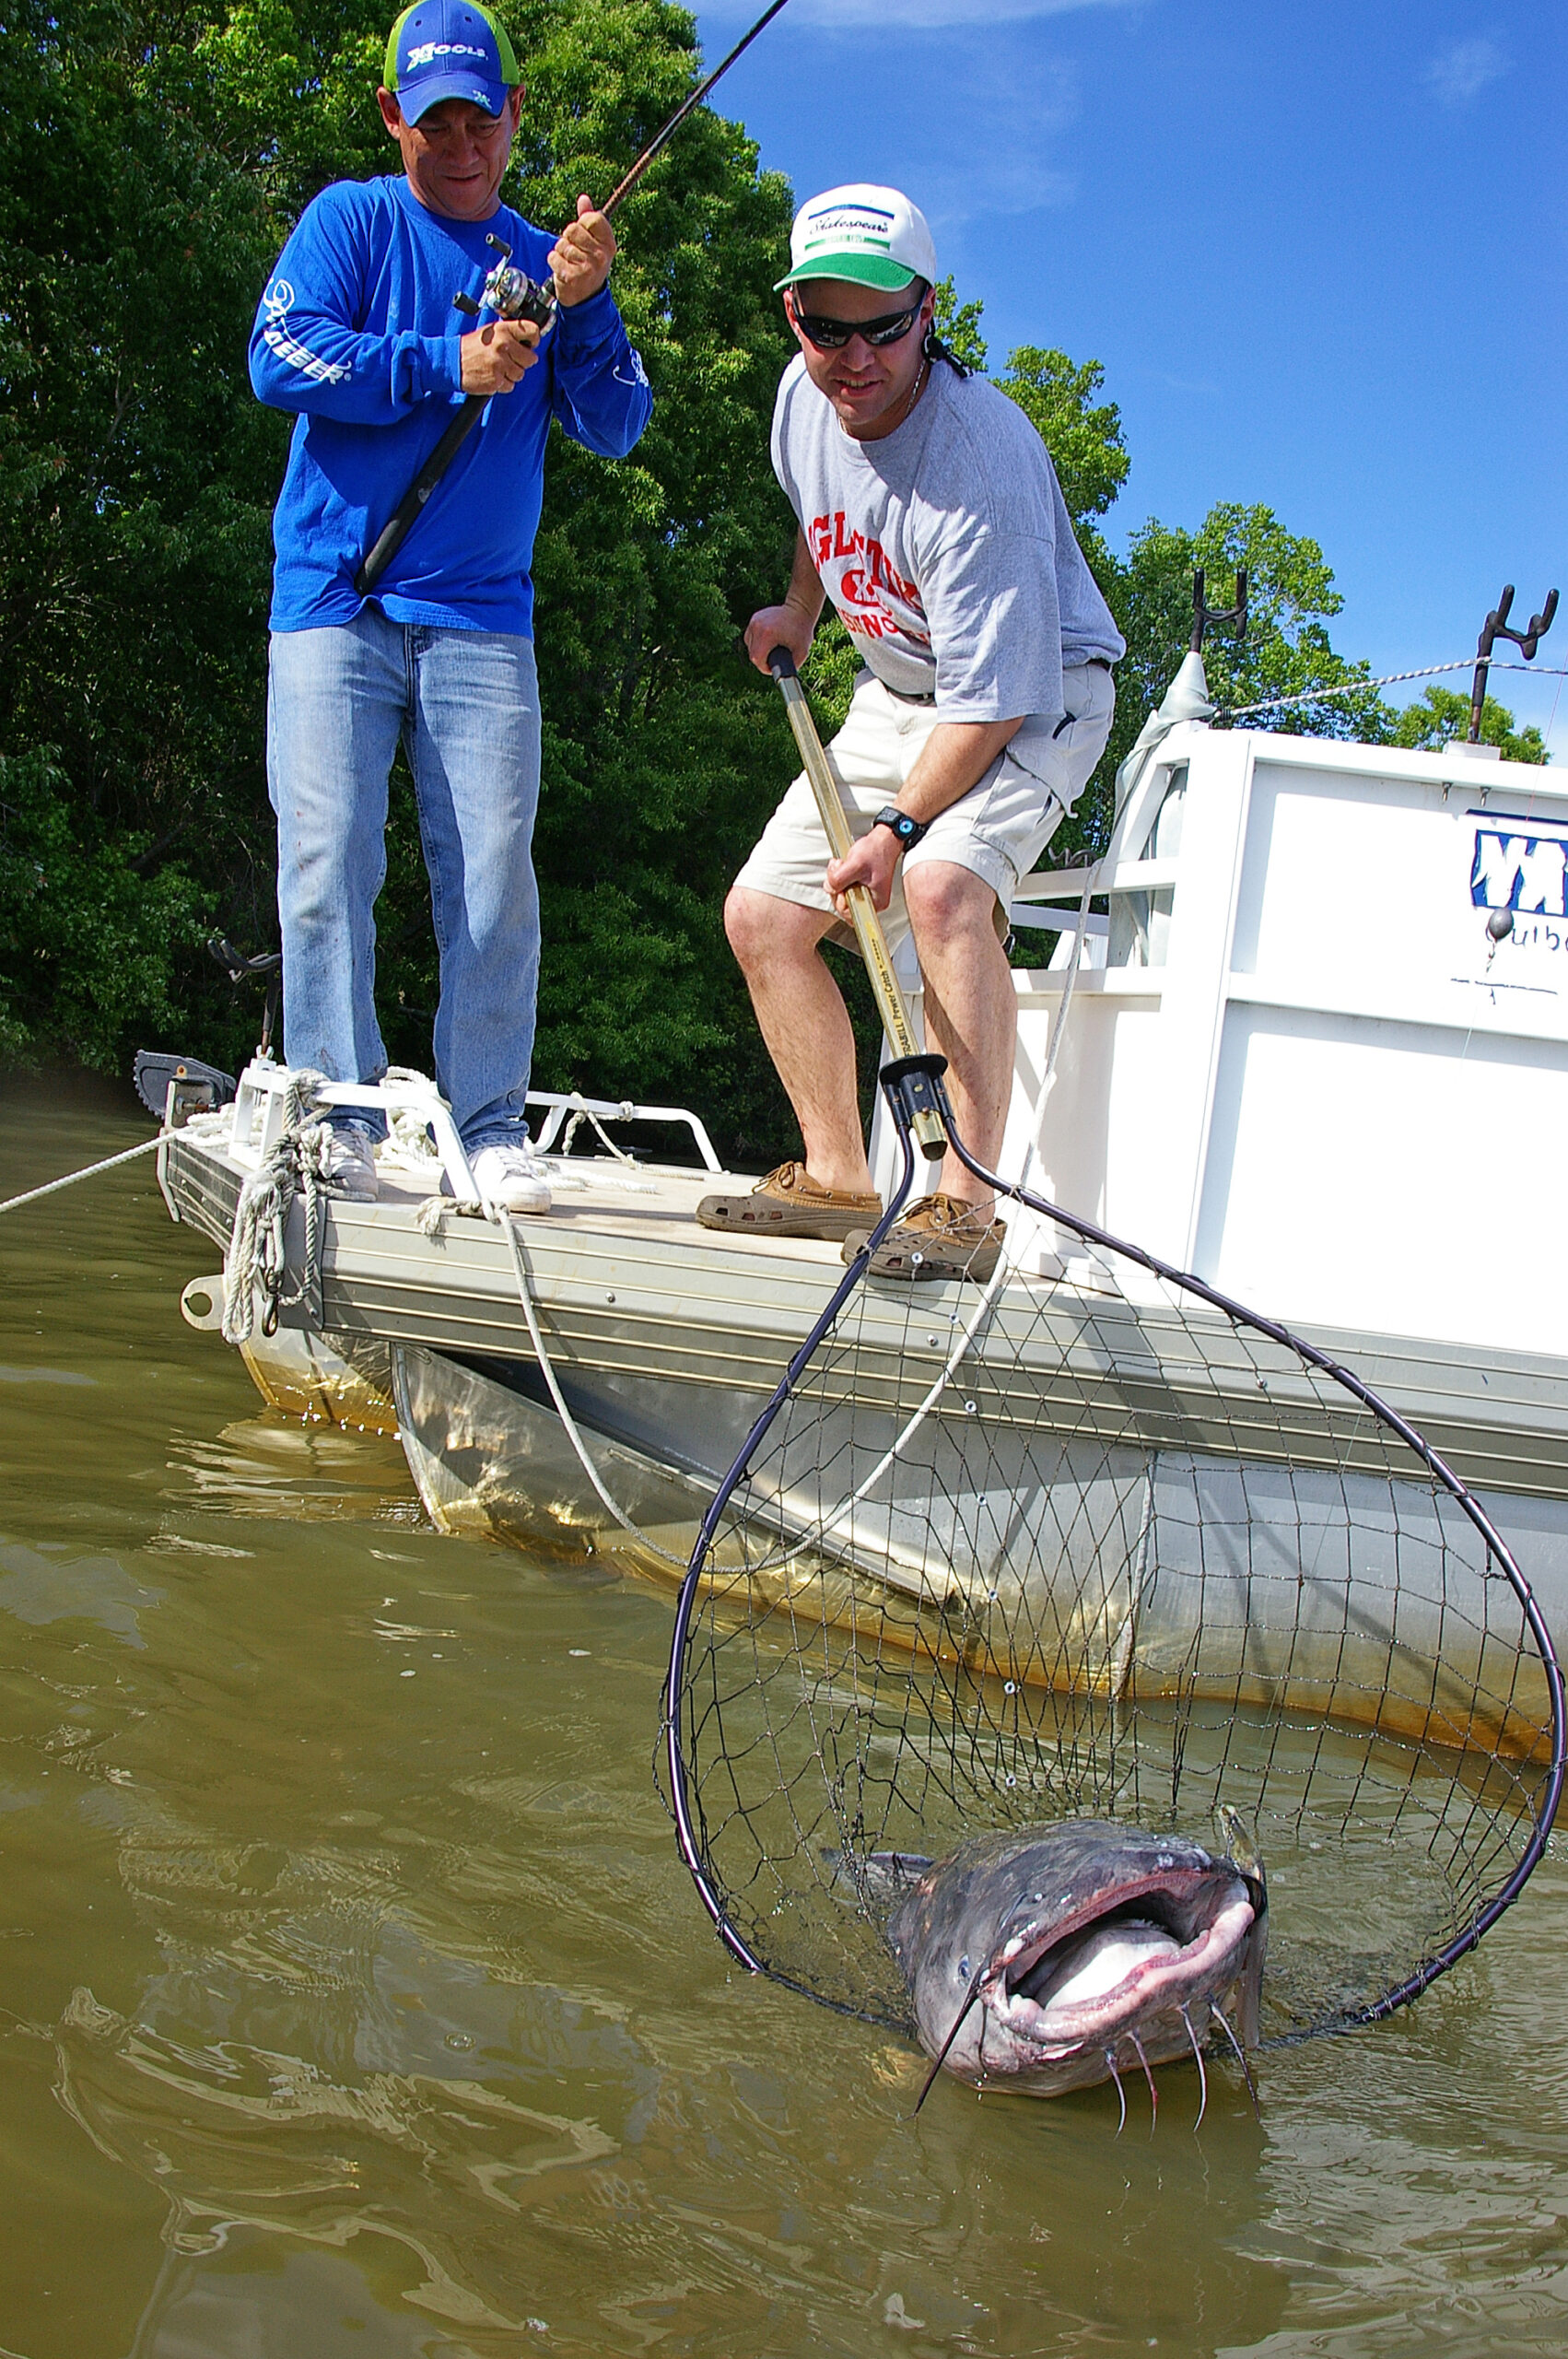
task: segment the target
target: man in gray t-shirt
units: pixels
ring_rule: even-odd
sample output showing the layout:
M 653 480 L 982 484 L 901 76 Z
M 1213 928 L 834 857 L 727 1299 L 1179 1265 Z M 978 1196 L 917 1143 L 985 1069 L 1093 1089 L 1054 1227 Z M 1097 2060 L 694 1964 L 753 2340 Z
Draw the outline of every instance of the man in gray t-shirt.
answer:
M 1023 412 L 988 382 L 965 376 L 931 334 L 935 254 L 924 217 L 899 192 L 858 183 L 817 197 L 796 217 L 784 305 L 801 349 L 778 388 L 772 459 L 801 526 L 786 599 L 752 617 L 746 645 L 759 670 L 780 643 L 803 665 L 825 596 L 831 598 L 866 665 L 831 754 L 851 805 L 852 853 L 834 862 L 804 779 L 792 784 L 731 890 L 724 915 L 765 1038 L 801 1124 L 806 1157 L 771 1173 L 751 1195 L 705 1198 L 696 1217 L 713 1228 L 848 1239 L 879 1216 L 860 1125 L 850 1021 L 819 946 L 840 925 L 851 885 L 869 886 L 894 946 L 911 933 L 922 972 L 927 1039 L 946 1057 L 958 1131 L 978 1160 L 995 1168 L 1011 1091 L 1017 1006 L 1002 942 L 1011 894 L 1090 776 L 1108 734 L 1114 702 L 1110 668 L 1124 644 L 1079 550 L 1047 450 Z M 949 1154 L 939 1191 L 911 1208 L 879 1249 L 872 1269 L 902 1276 L 989 1275 L 1002 1240 L 989 1193 Z

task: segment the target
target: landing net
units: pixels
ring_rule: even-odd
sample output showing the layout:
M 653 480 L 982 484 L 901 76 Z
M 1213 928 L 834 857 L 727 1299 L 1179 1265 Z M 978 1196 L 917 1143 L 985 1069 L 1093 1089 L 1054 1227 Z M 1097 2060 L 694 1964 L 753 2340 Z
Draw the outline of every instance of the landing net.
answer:
M 1417 1433 L 1356 1378 L 1286 1331 L 1020 1188 L 1003 1212 L 1039 1227 L 1035 1275 L 919 1285 L 848 1272 L 711 1507 L 680 1596 L 668 1691 L 663 1762 L 683 1852 L 724 1941 L 742 1961 L 834 2006 L 904 2029 L 911 2019 L 883 1928 L 902 1887 L 887 1854 L 941 1858 L 968 1835 L 1088 1814 L 1184 1833 L 1219 1850 L 1215 1811 L 1228 1803 L 1255 1832 L 1271 1896 L 1264 2033 L 1281 2037 L 1366 2021 L 1410 2000 L 1476 1942 L 1519 1891 L 1544 1846 L 1564 1776 L 1563 1687 L 1551 1640 L 1519 1568 L 1480 1504 Z M 906 1157 L 888 1226 L 912 1179 L 906 1112 L 888 1088 Z

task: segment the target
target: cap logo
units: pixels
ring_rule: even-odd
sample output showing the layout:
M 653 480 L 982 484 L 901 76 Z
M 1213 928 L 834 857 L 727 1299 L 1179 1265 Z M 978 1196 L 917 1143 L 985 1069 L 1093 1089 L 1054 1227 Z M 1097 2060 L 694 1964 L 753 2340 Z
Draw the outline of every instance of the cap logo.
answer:
M 486 52 L 469 44 L 455 42 L 439 42 L 431 41 L 419 44 L 408 52 L 405 63 L 406 70 L 414 71 L 439 56 L 459 55 L 486 60 Z
M 791 269 L 778 284 L 780 288 L 800 279 L 838 277 L 889 290 L 905 287 L 916 276 L 933 284 L 937 276 L 935 251 L 924 215 L 900 192 L 875 184 L 855 183 L 826 191 L 800 209 L 791 227 Z
M 825 236 L 855 232 L 886 238 L 890 234 L 892 215 L 881 212 L 860 214 L 849 211 L 813 216 L 812 224 L 815 242 Z

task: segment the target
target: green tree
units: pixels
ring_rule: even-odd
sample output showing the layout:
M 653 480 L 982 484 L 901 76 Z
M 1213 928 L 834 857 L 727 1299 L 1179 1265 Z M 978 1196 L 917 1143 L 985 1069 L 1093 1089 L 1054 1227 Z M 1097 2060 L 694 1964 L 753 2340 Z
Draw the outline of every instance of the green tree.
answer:
M 1433 684 L 1420 698 L 1391 717 L 1387 741 L 1401 746 L 1439 752 L 1451 742 L 1468 737 L 1470 714 L 1469 696 Z M 1497 746 L 1504 759 L 1538 765 L 1548 761 L 1544 737 L 1533 724 L 1518 731 L 1512 711 L 1488 694 L 1482 705 L 1481 743 Z
M 58 749 L 35 792 L 12 794 L 2 820 L 12 876 L 35 860 L 55 874 L 62 810 L 83 855 L 73 873 L 86 933 L 119 941 L 141 992 L 111 992 L 90 1011 L 61 965 L 62 990 L 42 1001 L 32 970 L 4 961 L 6 1039 L 13 1050 L 62 1046 L 102 1064 L 119 1062 L 133 1028 L 165 1021 L 196 971 L 191 925 L 170 926 L 166 869 L 198 875 L 241 923 L 269 895 L 253 813 L 259 771 L 250 722 L 261 692 L 267 509 L 275 440 L 241 392 L 257 259 L 269 240 L 262 189 L 222 151 L 209 82 L 181 26 L 101 0 L 22 1 L 0 36 L 0 746 L 17 757 Z
M 1204 657 L 1211 695 L 1221 711 L 1329 688 L 1341 689 L 1370 679 L 1369 666 L 1342 658 L 1332 647 L 1325 624 L 1343 608 L 1331 569 L 1316 540 L 1289 533 L 1267 506 L 1223 503 L 1213 508 L 1196 534 L 1152 520 L 1131 536 L 1119 590 L 1118 616 L 1129 647 L 1117 678 L 1145 711 L 1158 701 L 1188 645 L 1192 623 L 1192 578 L 1200 568 L 1211 604 L 1230 605 L 1236 570 L 1245 567 L 1248 576 L 1248 622 L 1245 642 L 1216 629 L 1205 640 Z M 1383 710 L 1372 688 L 1247 715 L 1247 726 L 1347 737 L 1381 731 Z
M 1123 441 L 1119 407 L 1094 400 L 1105 381 L 1099 362 L 1075 364 L 1060 350 L 1022 346 L 1013 349 L 997 386 L 1024 412 L 1049 450 L 1067 508 L 1082 540 L 1114 504 L 1129 472 L 1130 458 Z
M 87 827 L 49 747 L 14 757 L 0 756 L 0 1062 L 27 1055 L 39 1039 L 65 1038 L 84 1062 L 111 1069 L 129 1029 L 175 1027 L 182 1013 L 171 992 L 173 952 L 199 941 L 202 896 L 193 878 L 176 863 L 144 868 L 146 843 L 135 834 L 116 839 Z
M 396 165 L 375 110 L 388 0 L 197 0 L 156 10 L 103 0 L 23 0 L 0 32 L 0 750 L 21 761 L 57 749 L 0 808 L 8 884 L 55 860 L 60 811 L 83 851 L 71 887 L 122 944 L 140 990 L 102 997 L 93 1022 L 70 992 L 44 990 L 20 932 L 0 920 L 5 1053 L 64 1050 L 112 1066 L 146 1029 L 229 1062 L 255 1026 L 196 946 L 204 921 L 253 945 L 274 940 L 272 831 L 262 764 L 270 523 L 291 422 L 252 400 L 244 353 L 258 292 L 299 208 L 327 180 Z M 612 466 L 554 437 L 536 564 L 547 750 L 538 852 L 546 921 L 539 1079 L 731 1098 L 741 1134 L 780 1119 L 719 926 L 722 888 L 790 770 L 788 730 L 739 651 L 738 625 L 776 582 L 791 527 L 766 462 L 766 418 L 788 346 L 770 281 L 787 241 L 790 195 L 736 126 L 700 110 L 621 213 L 617 289 L 658 394 L 655 423 L 629 465 Z M 569 217 L 579 188 L 603 195 L 699 72 L 691 17 L 666 0 L 528 0 L 508 11 L 531 89 L 507 197 L 544 224 Z M 436 978 L 427 897 L 405 780 L 396 790 L 381 929 L 381 1001 L 393 1055 L 426 1062 Z
M 977 299 L 960 305 L 957 300 L 954 280 L 950 276 L 936 283 L 933 323 L 942 341 L 961 365 L 971 373 L 984 374 L 989 364 L 989 347 L 982 332 L 983 303 Z

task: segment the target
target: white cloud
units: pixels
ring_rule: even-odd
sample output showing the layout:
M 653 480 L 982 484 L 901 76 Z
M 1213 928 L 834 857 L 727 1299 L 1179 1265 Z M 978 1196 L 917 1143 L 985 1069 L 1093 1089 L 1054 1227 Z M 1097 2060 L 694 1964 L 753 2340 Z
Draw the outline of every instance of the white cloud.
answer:
M 1076 197 L 1078 182 L 1071 173 L 1056 170 L 1025 156 L 1000 156 L 992 157 L 979 168 L 931 166 L 921 176 L 921 203 L 940 241 L 942 230 L 960 229 L 975 220 L 1068 205 Z
M 959 227 L 989 215 L 1013 215 L 1068 205 L 1076 194 L 1076 177 L 1059 165 L 1060 138 L 1079 111 L 1078 76 L 1071 65 L 1034 60 L 1028 72 L 1019 71 L 1015 59 L 1004 54 L 954 71 L 947 92 L 960 135 L 923 143 L 919 174 L 922 205 L 937 229 Z M 967 135 L 976 122 L 987 126 L 982 142 Z
M 795 21 L 844 31 L 870 29 L 886 33 L 900 33 L 967 25 L 991 25 L 1038 19 L 1089 9 L 1137 6 L 1139 0 L 898 0 L 891 10 L 887 0 L 796 0 L 789 14 Z M 700 13 L 724 20 L 749 18 L 753 11 L 748 0 L 709 0 Z
M 1452 108 L 1466 105 L 1508 70 L 1508 61 L 1500 42 L 1492 37 L 1480 36 L 1448 42 L 1425 68 L 1424 80 L 1442 103 Z

